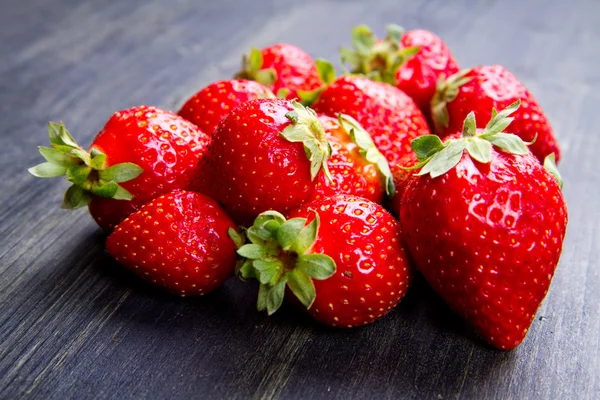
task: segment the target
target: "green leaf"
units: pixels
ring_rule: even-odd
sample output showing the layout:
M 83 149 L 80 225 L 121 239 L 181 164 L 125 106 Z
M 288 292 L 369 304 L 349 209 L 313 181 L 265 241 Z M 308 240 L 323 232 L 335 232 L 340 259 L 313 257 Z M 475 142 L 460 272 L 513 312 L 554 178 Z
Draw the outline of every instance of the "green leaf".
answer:
M 257 303 L 257 309 L 258 311 L 262 311 L 266 309 L 267 307 L 267 299 L 269 291 L 269 287 L 265 284 L 261 284 L 259 287 Z
M 350 49 L 344 48 L 340 48 L 340 63 L 343 68 L 341 69 L 345 70 L 344 65 L 349 64 L 352 68 L 354 70 L 358 69 L 361 63 L 361 58 L 356 51 Z
M 469 69 L 464 69 L 455 74 L 454 74 L 447 78 L 443 75 L 439 76 L 436 87 L 436 91 L 430 103 L 430 108 L 436 134 L 442 133 L 443 129 L 449 126 L 449 116 L 447 108 L 447 104 L 455 100 L 459 92 L 460 87 L 471 81 L 474 77 L 466 77 L 473 70 Z
M 117 189 L 112 198 L 116 200 L 120 200 L 129 201 L 133 199 L 133 195 L 127 190 L 121 186 L 117 184 Z
M 529 151 L 525 142 L 519 137 L 517 135 L 505 133 L 497 133 L 493 135 L 481 135 L 480 138 L 484 139 L 490 142 L 494 145 L 509 153 L 520 155 L 526 155 Z
M 256 72 L 254 78 L 254 80 L 268 87 L 274 84 L 277 80 L 277 74 L 274 68 L 268 68 L 266 69 L 262 69 Z
M 66 179 L 76 185 L 82 186 L 86 181 L 92 170 L 92 168 L 86 165 L 73 165 L 68 168 L 66 172 Z
M 90 154 L 91 156 L 91 162 L 90 166 L 94 169 L 99 171 L 104 170 L 107 156 L 103 153 L 99 153 L 97 150 L 93 149 L 96 151 L 94 151 Z M 112 179 L 105 179 L 108 180 L 114 180 Z
M 280 88 L 277 92 L 276 97 L 282 99 L 286 99 L 288 96 L 290 92 L 290 90 L 289 89 L 284 87 L 285 88 Z
M 91 200 L 91 194 L 79 186 L 74 184 L 67 189 L 64 197 L 63 202 L 61 207 L 65 209 L 77 209 L 88 205 Z
M 261 284 L 266 284 L 272 281 L 274 277 L 278 276 L 283 269 L 283 263 L 279 259 L 273 258 L 269 258 L 262 260 L 254 260 L 253 265 L 254 269 L 258 272 L 258 279 Z
M 327 160 L 331 153 L 331 149 L 324 129 L 318 120 L 316 114 L 312 109 L 305 107 L 294 99 L 290 103 L 294 109 L 285 115 L 291 122 L 279 135 L 291 142 L 302 142 L 308 159 L 311 164 L 311 178 L 313 181 L 322 167 L 326 176 L 331 180 L 331 176 L 327 167 Z
M 465 140 L 466 144 L 466 148 L 471 157 L 481 163 L 487 163 L 491 162 L 491 155 L 492 147 L 491 143 L 483 139 L 476 137 L 471 137 L 466 139 Z
M 395 24 L 391 24 L 386 27 L 387 32 L 387 36 L 386 39 L 398 43 L 400 43 L 402 35 L 403 35 L 405 30 L 400 26 Z
M 545 157 L 543 165 L 546 170 L 555 178 L 560 188 L 562 189 L 564 183 L 560 173 L 556 165 L 555 153 L 552 153 Z
M 463 131 L 462 136 L 465 137 L 473 137 L 477 134 L 476 125 L 475 114 L 472 110 L 467 116 L 464 121 L 463 127 Z
M 111 182 L 101 183 L 99 182 L 98 184 L 92 185 L 91 192 L 96 195 L 103 198 L 112 198 L 118 190 L 119 186 L 115 181 L 109 181 Z
M 333 276 L 336 270 L 336 265 L 334 260 L 330 257 L 324 254 L 305 254 L 298 257 L 297 268 L 305 272 L 309 276 L 318 280 L 323 280 Z
M 444 146 L 440 138 L 436 135 L 426 135 L 415 138 L 411 142 L 411 146 L 417 157 L 418 161 L 422 161 L 427 159 L 437 152 L 442 150 Z
M 249 71 L 254 73 L 258 71 L 262 68 L 263 62 L 263 57 L 261 52 L 259 49 L 252 47 L 247 57 L 247 67 Z
M 128 162 L 125 163 L 117 164 L 100 171 L 99 170 L 99 175 L 100 179 L 107 181 L 113 181 L 119 183 L 126 182 L 135 179 L 143 173 L 143 169 L 135 164 Z
M 327 85 L 335 81 L 336 75 L 335 69 L 333 65 L 328 61 L 324 59 L 319 58 L 315 60 L 317 71 L 322 82 Z
M 306 218 L 292 218 L 281 225 L 277 231 L 277 239 L 282 249 L 288 250 L 295 241 L 306 223 Z
M 267 253 L 265 248 L 259 245 L 255 244 L 245 244 L 237 250 L 237 254 L 243 257 L 254 260 L 263 258 L 267 256 Z
M 275 285 L 269 289 L 266 301 L 268 315 L 272 315 L 282 304 L 285 292 L 286 281 L 282 280 Z
M 239 270 L 239 275 L 240 273 L 241 277 L 245 279 L 256 278 L 255 270 L 253 267 L 253 261 L 251 260 L 246 259 L 242 264 Z
M 229 226 L 228 231 L 228 235 L 232 240 L 234 243 L 236 247 L 236 249 L 239 249 L 244 243 L 244 238 L 242 234 L 240 233 L 235 229 Z
M 52 178 L 62 176 L 66 174 L 67 168 L 66 166 L 56 164 L 52 162 L 46 162 L 37 165 L 28 169 L 29 173 L 36 177 L 43 178 Z
M 320 96 L 324 89 L 324 87 L 320 87 L 316 89 L 311 91 L 297 90 L 297 94 L 300 100 L 301 104 L 305 106 L 309 106 L 315 103 L 316 101 Z
M 315 218 L 297 234 L 295 242 L 292 244 L 292 248 L 296 253 L 300 255 L 304 254 L 307 250 L 311 248 L 315 241 L 318 233 L 320 222 L 320 218 L 318 212 L 315 211 Z
M 486 126 L 484 130 L 483 134 L 488 135 L 493 135 L 503 131 L 513 120 L 515 118 L 509 118 L 508 116 L 515 112 L 519 108 L 520 104 L 520 100 L 518 100 L 513 103 L 498 113 L 493 112 L 492 117 Z
M 462 140 L 449 140 L 446 145 L 445 148 L 437 153 L 428 161 L 417 175 L 423 175 L 430 174 L 431 178 L 435 178 L 444 174 L 457 165 L 461 158 L 465 147 L 465 142 Z
M 355 50 L 361 55 L 368 55 L 373 47 L 376 43 L 376 39 L 371 30 L 365 25 L 360 25 L 352 28 L 351 38 L 352 44 Z
M 287 283 L 289 287 L 294 294 L 306 308 L 310 308 L 314 301 L 316 297 L 315 288 L 311 278 L 303 271 L 297 268 L 291 271 L 288 275 L 288 281 Z
M 66 154 L 53 148 L 38 146 L 38 149 L 41 155 L 49 162 L 67 167 L 81 163 L 81 160 L 69 154 Z

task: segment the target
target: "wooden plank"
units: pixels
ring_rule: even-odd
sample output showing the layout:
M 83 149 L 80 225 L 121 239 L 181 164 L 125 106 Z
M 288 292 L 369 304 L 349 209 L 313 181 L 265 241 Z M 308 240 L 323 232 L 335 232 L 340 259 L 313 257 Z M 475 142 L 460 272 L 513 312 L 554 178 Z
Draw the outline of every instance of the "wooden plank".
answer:
M 0 15 L 0 114 L 2 118 L 0 204 L 0 398 L 16 398 L 562 398 L 591 399 L 600 397 L 600 274 L 599 263 L 600 241 L 600 180 L 596 165 L 600 137 L 597 133 L 596 114 L 600 102 L 599 1 L 503 1 L 487 2 L 430 0 L 426 2 L 296 1 L 246 2 L 240 1 L 196 2 L 190 0 L 130 2 L 113 1 L 35 0 L 3 3 Z M 483 344 L 419 278 L 405 300 L 385 318 L 362 329 L 339 330 L 322 327 L 288 306 L 272 319 L 257 313 L 253 304 L 256 288 L 231 279 L 222 289 L 201 299 L 177 299 L 148 286 L 121 269 L 103 250 L 104 238 L 84 211 L 71 215 L 58 209 L 64 182 L 34 180 L 24 170 L 39 161 L 34 148 L 45 141 L 45 123 L 62 119 L 83 144 L 88 144 L 110 114 L 119 109 L 144 103 L 176 110 L 192 93 L 210 82 L 230 76 L 239 66 L 240 55 L 253 45 L 262 46 L 278 41 L 294 43 L 313 55 L 335 59 L 338 45 L 347 44 L 350 28 L 360 22 L 382 29 L 389 22 L 434 30 L 446 40 L 463 66 L 490 63 L 503 63 L 529 86 L 552 120 L 564 150 L 562 165 L 570 218 L 564 252 L 553 284 L 523 345 L 511 352 L 498 352 Z

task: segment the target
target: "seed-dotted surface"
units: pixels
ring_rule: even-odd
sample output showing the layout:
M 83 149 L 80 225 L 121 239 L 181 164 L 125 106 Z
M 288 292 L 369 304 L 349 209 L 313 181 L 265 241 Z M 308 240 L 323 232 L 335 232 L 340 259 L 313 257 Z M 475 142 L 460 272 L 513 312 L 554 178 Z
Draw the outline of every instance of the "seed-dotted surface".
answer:
M 0 14 L 0 112 L 2 123 L 0 146 L 0 398 L 54 399 L 185 398 L 448 399 L 592 399 L 600 397 L 600 233 L 597 108 L 600 102 L 599 1 L 404 1 L 270 1 L 119 1 L 33 0 L 3 3 Z M 386 23 L 433 30 L 446 41 L 461 66 L 502 63 L 528 86 L 548 115 L 563 150 L 560 168 L 566 183 L 564 192 L 569 208 L 569 224 L 563 253 L 548 293 L 523 344 L 509 353 L 493 350 L 476 338 L 419 277 L 398 306 L 376 323 L 357 329 L 324 328 L 288 306 L 270 318 L 255 312 L 256 287 L 231 280 L 220 290 L 198 299 L 181 300 L 149 287 L 117 265 L 103 250 L 105 238 L 84 210 L 74 214 L 58 209 L 67 182 L 31 178 L 24 170 L 40 162 L 35 145 L 46 145 L 45 124 L 62 119 L 83 146 L 87 146 L 113 112 L 144 103 L 176 111 L 193 94 L 210 83 L 231 76 L 240 68 L 240 56 L 252 46 L 265 47 L 278 41 L 294 43 L 311 54 L 337 61 L 337 47 L 348 45 L 351 26 L 367 23 L 382 37 Z

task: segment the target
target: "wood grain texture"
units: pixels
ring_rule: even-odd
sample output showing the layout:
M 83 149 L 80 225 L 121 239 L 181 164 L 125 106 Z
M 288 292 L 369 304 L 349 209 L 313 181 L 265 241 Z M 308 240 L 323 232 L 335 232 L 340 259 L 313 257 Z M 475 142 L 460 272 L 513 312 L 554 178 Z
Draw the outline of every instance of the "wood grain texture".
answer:
M 600 211 L 600 178 L 596 166 L 600 137 L 596 123 L 600 101 L 600 25 L 600 1 L 371 1 L 155 1 L 4 0 L 0 4 L 0 172 L 0 398 L 101 399 L 126 398 L 315 398 L 338 399 L 405 398 L 600 399 Z M 335 59 L 338 45 L 347 44 L 350 28 L 360 22 L 379 28 L 391 22 L 434 30 L 447 41 L 462 66 L 503 63 L 527 84 L 550 116 L 564 151 L 562 165 L 570 219 L 563 255 L 551 288 L 523 345 L 511 352 L 498 352 L 483 344 L 419 279 L 399 307 L 374 325 L 352 330 L 327 329 L 289 308 L 270 319 L 254 311 L 254 286 L 231 280 L 220 291 L 199 299 L 177 299 L 151 288 L 122 270 L 103 250 L 104 237 L 84 211 L 70 214 L 58 209 L 65 182 L 33 179 L 25 170 L 39 161 L 35 146 L 46 142 L 45 123 L 60 119 L 86 145 L 114 111 L 143 103 L 176 110 L 190 94 L 209 83 L 230 76 L 238 67 L 241 54 L 252 45 L 263 46 L 278 41 L 294 43 L 313 55 Z

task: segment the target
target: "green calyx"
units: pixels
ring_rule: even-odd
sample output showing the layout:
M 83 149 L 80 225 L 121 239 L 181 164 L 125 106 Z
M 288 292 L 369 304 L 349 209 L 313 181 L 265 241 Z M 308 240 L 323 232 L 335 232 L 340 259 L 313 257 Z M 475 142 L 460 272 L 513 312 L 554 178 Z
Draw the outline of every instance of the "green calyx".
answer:
M 407 61 L 419 52 L 420 47 L 402 47 L 401 42 L 401 37 L 404 32 L 402 28 L 396 25 L 389 25 L 387 28 L 387 36 L 380 41 L 366 25 L 360 25 L 352 29 L 352 45 L 353 49 L 341 48 L 341 65 L 350 65 L 350 73 L 365 75 L 374 80 L 388 83 L 395 86 L 398 84 L 396 77 L 398 69 Z
M 318 58 L 315 62 L 318 74 L 322 84 L 320 87 L 311 91 L 298 90 L 297 93 L 301 103 L 306 106 L 310 106 L 319 98 L 321 94 L 329 85 L 335 81 L 336 77 L 336 72 L 334 67 L 328 60 Z
M 447 108 L 447 104 L 455 100 L 458 94 L 460 87 L 472 80 L 474 78 L 465 76 L 471 72 L 471 69 L 465 69 L 447 78 L 441 75 L 438 80 L 436 88 L 436 92 L 430 102 L 430 108 L 435 130 L 438 134 L 449 125 L 449 114 Z
M 327 165 L 327 161 L 332 151 L 331 146 L 327 139 L 326 133 L 322 125 L 318 120 L 317 115 L 312 109 L 305 107 L 294 99 L 290 103 L 294 109 L 286 114 L 291 123 L 279 135 L 291 142 L 299 142 L 303 143 L 306 156 L 310 162 L 310 168 L 311 178 L 313 181 L 322 167 L 327 179 L 333 181 Z
M 506 152 L 518 155 L 523 155 L 529 152 L 527 146 L 533 144 L 524 141 L 516 135 L 502 132 L 515 118 L 508 117 L 519 108 L 520 104 L 519 100 L 499 112 L 493 109 L 491 119 L 481 134 L 477 135 L 475 116 L 473 112 L 469 113 L 464 122 L 462 138 L 456 139 L 450 139 L 443 143 L 437 135 L 428 135 L 416 138 L 411 143 L 413 150 L 417 156 L 419 163 L 409 169 L 421 169 L 416 175 L 424 175 L 428 174 L 433 178 L 443 175 L 458 164 L 465 149 L 472 158 L 481 163 L 490 163 L 492 156 L 492 146 L 496 146 Z
M 545 157 L 543 165 L 546 170 L 547 171 L 554 177 L 558 184 L 561 190 L 563 188 L 563 184 L 564 184 L 562 177 L 556 165 L 556 160 L 555 155 L 556 154 L 552 153 Z
M 338 114 L 338 121 L 343 128 L 349 135 L 354 143 L 359 147 L 361 155 L 369 162 L 375 165 L 380 173 L 382 174 L 385 180 L 385 184 L 386 194 L 391 197 L 394 195 L 395 189 L 393 178 L 387 160 L 375 145 L 369 133 L 353 118 L 344 114 Z
M 88 152 L 78 145 L 62 123 L 49 122 L 48 131 L 51 147 L 38 146 L 38 150 L 46 161 L 27 170 L 33 175 L 42 178 L 51 178 L 63 176 L 72 184 L 66 191 L 62 207 L 68 209 L 76 209 L 88 205 L 94 195 L 104 198 L 112 198 L 118 200 L 131 200 L 134 196 L 118 184 L 137 178 L 144 170 L 134 163 L 123 163 L 106 167 L 106 155 L 96 150 Z
M 332 258 L 323 254 L 312 254 L 310 251 L 317 238 L 319 227 L 319 214 L 315 212 L 315 218 L 307 225 L 306 218 L 294 218 L 287 220 L 281 213 L 274 211 L 268 211 L 260 214 L 256 219 L 251 227 L 246 230 L 246 236 L 250 243 L 239 246 L 237 252 L 242 260 L 238 275 L 244 279 L 257 279 L 260 283 L 258 296 L 257 309 L 261 311 L 266 310 L 270 316 L 281 306 L 287 286 L 303 305 L 310 308 L 314 301 L 316 296 L 313 279 L 322 280 L 329 278 L 335 273 L 336 265 Z M 237 243 L 243 243 L 236 238 L 231 237 Z
M 263 63 L 263 57 L 261 51 L 253 47 L 248 54 L 243 56 L 242 64 L 242 68 L 235 76 L 236 78 L 252 80 L 256 81 L 268 87 L 269 87 L 275 83 L 277 79 L 277 72 L 272 68 L 268 68 L 262 69 Z

